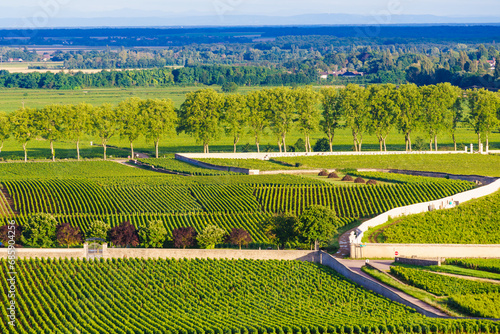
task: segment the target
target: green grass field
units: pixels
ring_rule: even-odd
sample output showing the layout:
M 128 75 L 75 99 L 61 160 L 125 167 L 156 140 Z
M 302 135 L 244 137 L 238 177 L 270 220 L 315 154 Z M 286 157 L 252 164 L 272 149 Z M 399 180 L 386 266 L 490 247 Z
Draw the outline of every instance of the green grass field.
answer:
M 171 98 L 178 108 L 185 99 L 185 94 L 207 86 L 187 87 L 143 88 L 113 88 L 74 90 L 1 89 L 0 111 L 11 112 L 23 106 L 23 100 L 26 107 L 41 107 L 51 103 L 74 104 L 85 102 L 97 105 L 105 102 L 115 104 L 129 97 L 135 96 L 142 98 Z M 193 138 L 184 134 L 166 136 L 160 143 L 160 155 L 183 152 L 203 152 L 202 145 Z M 353 146 L 351 131 L 347 129 L 341 129 L 336 132 L 334 142 L 334 151 L 352 151 Z M 28 144 L 29 158 L 42 159 L 50 158 L 49 144 L 42 140 L 33 140 Z M 0 158 L 9 159 L 22 159 L 23 155 L 21 144 L 9 138 L 0 154 Z M 477 137 L 463 122 L 457 130 L 457 140 L 460 151 L 466 145 L 473 143 L 476 147 Z M 210 152 L 233 152 L 232 138 L 226 137 L 221 129 L 219 138 L 210 143 Z M 56 153 L 56 159 L 76 158 L 75 146 L 70 140 L 55 143 Z M 404 137 L 394 129 L 387 138 L 387 150 L 404 150 Z M 90 141 L 98 145 L 99 139 L 94 136 L 86 136 L 82 142 L 82 157 L 93 158 L 101 156 L 98 152 L 90 149 Z M 129 144 L 126 140 L 117 136 L 113 136 L 108 144 L 125 149 L 121 152 L 109 152 L 114 156 L 127 157 Z M 261 149 L 268 147 L 273 151 L 278 152 L 277 139 L 268 128 L 261 141 Z M 444 132 L 438 135 L 439 149 L 444 150 L 454 149 L 450 133 Z M 379 150 L 379 145 L 375 135 L 365 134 L 363 138 L 363 150 Z M 154 144 L 140 137 L 134 146 L 136 150 L 152 154 L 154 153 Z M 252 135 L 246 132 L 241 139 L 238 146 L 239 152 L 246 143 L 250 144 L 250 151 L 256 151 Z M 287 145 L 294 145 L 299 138 L 303 138 L 302 134 L 295 128 L 287 136 Z M 490 135 L 490 149 L 500 149 L 500 133 L 496 131 Z M 324 138 L 325 134 L 318 130 L 311 134 L 311 140 L 313 144 L 319 139 Z M 413 142 L 418 137 L 422 137 L 426 143 L 427 139 L 426 133 L 416 131 L 413 135 Z M 260 87 L 240 87 L 238 92 L 245 94 Z M 217 85 L 214 89 L 221 89 Z

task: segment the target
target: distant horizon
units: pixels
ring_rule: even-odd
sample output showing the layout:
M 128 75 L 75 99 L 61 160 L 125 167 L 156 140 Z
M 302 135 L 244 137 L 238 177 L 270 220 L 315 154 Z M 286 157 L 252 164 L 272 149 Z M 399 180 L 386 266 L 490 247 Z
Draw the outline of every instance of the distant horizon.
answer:
M 20 17 L 0 18 L 0 29 L 21 29 L 66 28 L 130 28 L 149 27 L 153 28 L 210 27 L 219 27 L 298 26 L 338 26 L 361 25 L 383 25 L 387 26 L 416 25 L 500 25 L 500 16 L 477 16 L 473 15 L 465 16 L 412 15 L 398 14 L 386 16 L 367 15 L 318 13 L 294 15 L 247 15 L 230 13 L 226 15 L 198 15 L 170 17 L 160 15 L 156 16 L 144 17 L 140 16 L 118 17 L 54 17 L 50 18 L 43 16 L 30 18 Z

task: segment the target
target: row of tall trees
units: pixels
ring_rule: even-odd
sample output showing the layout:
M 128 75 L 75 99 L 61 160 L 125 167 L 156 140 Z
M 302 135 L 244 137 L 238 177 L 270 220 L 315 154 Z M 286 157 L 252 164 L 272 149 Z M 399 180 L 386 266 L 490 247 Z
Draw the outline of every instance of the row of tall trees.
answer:
M 460 122 L 466 122 L 478 136 L 478 145 L 483 137 L 488 145 L 489 134 L 500 125 L 500 94 L 481 89 L 464 91 L 448 83 L 418 87 L 412 83 L 397 87 L 391 84 L 375 85 L 364 87 L 351 84 L 342 89 L 324 88 L 318 92 L 309 87 L 290 88 L 282 87 L 254 91 L 247 94 L 223 94 L 209 88 L 188 93 L 183 104 L 177 110 L 171 100 L 144 100 L 134 97 L 123 101 L 117 105 L 105 104 L 95 107 L 89 104 L 68 105 L 52 104 L 39 109 L 23 108 L 9 115 L 0 114 L 0 152 L 5 140 L 11 136 L 21 143 L 27 160 L 27 144 L 31 139 L 42 138 L 49 142 L 53 161 L 55 158 L 54 141 L 73 140 L 80 160 L 79 145 L 84 135 L 95 135 L 100 138 L 106 160 L 106 147 L 110 138 L 118 135 L 129 142 L 132 157 L 134 157 L 134 143 L 141 136 L 154 143 L 156 156 L 159 157 L 159 142 L 163 136 L 176 132 L 186 132 L 203 144 L 205 154 L 209 152 L 209 145 L 224 134 L 232 138 L 234 153 L 242 136 L 248 133 L 252 135 L 259 153 L 261 138 L 269 130 L 275 136 L 280 152 L 287 152 L 287 135 L 294 129 L 302 132 L 306 152 L 312 151 L 311 134 L 320 129 L 326 134 L 331 152 L 336 131 L 346 127 L 352 131 L 354 151 L 362 151 L 363 136 L 368 134 L 377 136 L 382 151 L 387 149 L 386 139 L 394 128 L 404 135 L 407 151 L 412 151 L 412 133 L 418 131 L 427 133 L 430 150 L 438 150 L 438 136 L 444 133 L 450 134 L 457 150 L 456 130 Z
M 4 113 L 0 113 L 0 135 L 1 149 L 5 140 L 12 136 L 22 144 L 26 162 L 27 160 L 27 146 L 30 141 L 37 138 L 42 138 L 50 143 L 52 158 L 55 162 L 55 155 L 54 142 L 64 140 L 74 140 L 76 147 L 78 160 L 80 160 L 80 142 L 85 135 L 95 135 L 100 138 L 103 149 L 103 157 L 106 161 L 106 150 L 109 139 L 117 135 L 129 141 L 132 158 L 134 154 L 134 143 L 141 135 L 154 143 L 156 150 L 156 157 L 158 157 L 158 148 L 160 139 L 165 135 L 174 131 L 177 123 L 177 117 L 173 102 L 168 100 L 130 98 L 114 106 L 107 103 L 95 107 L 86 103 L 74 105 L 51 104 L 39 109 L 29 108 L 22 108 L 13 113 L 8 115 Z
M 320 129 L 326 134 L 332 152 L 335 133 L 338 129 L 347 128 L 352 131 L 354 150 L 362 151 L 363 136 L 367 134 L 374 135 L 378 138 L 381 152 L 387 150 L 386 139 L 395 128 L 404 135 L 407 151 L 412 151 L 412 133 L 418 131 L 425 132 L 428 137 L 430 150 L 438 150 L 438 134 L 450 133 L 457 150 L 456 130 L 460 121 L 470 125 L 478 136 L 478 145 L 484 137 L 488 145 L 488 136 L 499 125 L 500 111 L 500 94 L 482 89 L 464 90 L 446 83 L 418 87 L 413 84 L 407 84 L 397 87 L 391 84 L 373 85 L 366 87 L 351 84 L 342 89 L 324 88 L 318 92 L 309 87 L 292 88 L 282 87 L 255 91 L 245 95 L 236 94 L 224 95 L 210 89 L 201 90 L 188 94 L 179 111 L 180 130 L 186 131 L 203 143 L 205 153 L 207 153 L 209 144 L 220 136 L 221 127 L 233 138 L 234 152 L 242 135 L 247 131 L 253 134 L 258 152 L 261 138 L 265 130 L 269 128 L 275 136 L 280 151 L 287 152 L 286 137 L 293 128 L 303 133 L 306 153 L 312 150 L 310 138 L 311 133 Z

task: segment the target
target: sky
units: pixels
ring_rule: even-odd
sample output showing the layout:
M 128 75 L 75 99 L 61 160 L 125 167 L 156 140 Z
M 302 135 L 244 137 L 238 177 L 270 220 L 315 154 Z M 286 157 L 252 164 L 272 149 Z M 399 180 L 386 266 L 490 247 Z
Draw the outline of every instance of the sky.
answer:
M 500 1 L 496 0 L 354 0 L 347 1 L 343 0 L 181 0 L 47 0 L 14 0 L 0 3 L 0 18 L 27 17 L 36 15 L 41 11 L 49 12 L 52 17 L 101 17 L 106 16 L 127 17 L 131 15 L 144 17 L 153 16 L 181 16 L 218 15 L 222 12 L 226 15 L 257 15 L 286 16 L 317 13 L 338 13 L 368 15 L 419 15 L 456 16 L 500 16 Z

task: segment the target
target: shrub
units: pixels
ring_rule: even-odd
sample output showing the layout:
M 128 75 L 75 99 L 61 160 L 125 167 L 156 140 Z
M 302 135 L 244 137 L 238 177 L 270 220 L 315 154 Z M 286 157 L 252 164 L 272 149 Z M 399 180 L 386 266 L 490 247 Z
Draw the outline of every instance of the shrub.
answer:
M 181 228 L 177 228 L 172 231 L 172 236 L 174 244 L 174 247 L 179 248 L 194 247 L 196 244 L 196 238 L 197 234 L 194 228 L 192 227 L 179 227 Z
M 366 182 L 363 178 L 359 177 L 357 177 L 354 181 L 354 183 L 357 183 L 362 184 Z
M 139 238 L 136 229 L 130 222 L 126 221 L 113 228 L 109 230 L 109 236 L 110 240 L 113 244 L 117 246 L 126 247 L 130 246 L 135 247 L 139 245 Z
M 303 139 L 301 138 L 299 138 L 296 142 L 293 147 L 295 152 L 305 152 L 306 150 L 305 143 Z
M 215 245 L 221 243 L 226 233 L 224 230 L 214 225 L 207 225 L 200 235 L 197 236 L 197 240 L 200 247 L 207 249 L 211 249 L 215 248 Z
M 415 141 L 412 144 L 412 150 L 419 151 L 423 151 L 426 146 L 424 139 L 420 137 L 417 137 Z
M 224 82 L 221 87 L 221 90 L 226 93 L 233 93 L 237 91 L 239 87 L 238 86 L 236 83 L 232 82 Z
M 329 141 L 327 138 L 322 138 L 318 140 L 317 140 L 313 148 L 313 151 L 318 152 L 326 152 L 330 150 Z
M 376 185 L 377 183 L 375 180 L 371 179 L 369 180 L 368 180 L 366 184 L 369 185 Z
M 297 167 L 302 167 L 303 164 L 298 162 L 295 163 L 295 167 L 299 168 Z
M 101 221 L 97 220 L 99 221 L 92 221 L 89 225 L 85 235 L 86 238 L 98 238 L 106 240 L 107 234 L 111 227 L 108 223 Z
M 81 230 L 78 227 L 74 228 L 68 223 L 64 223 L 56 226 L 56 237 L 57 241 L 60 246 L 66 246 L 68 247 L 76 245 L 81 244 L 82 240 Z
M 328 174 L 328 178 L 339 178 L 339 176 L 334 172 Z
M 251 145 L 248 143 L 243 146 L 242 147 L 242 152 L 247 153 L 245 152 L 250 152 L 251 148 Z
M 353 178 L 349 175 L 345 175 L 342 179 L 342 181 L 353 181 Z
M 23 236 L 22 240 L 24 245 L 34 247 L 50 247 L 54 246 L 56 237 L 56 230 L 57 222 L 53 216 L 49 214 L 43 213 L 39 213 L 30 216 L 26 223 L 25 228 L 23 232 Z
M 141 245 L 146 248 L 157 248 L 162 247 L 166 237 L 166 231 L 162 221 L 160 219 L 155 221 L 147 221 L 144 225 L 140 226 L 138 233 L 140 240 Z
M 237 228 L 233 228 L 227 238 L 227 241 L 232 244 L 240 246 L 239 247 L 240 250 L 243 243 L 244 246 L 245 245 L 250 244 L 248 243 L 252 242 L 252 238 L 250 234 L 245 230 Z
M 318 176 L 328 176 L 329 174 L 327 170 L 323 170 L 319 172 Z

